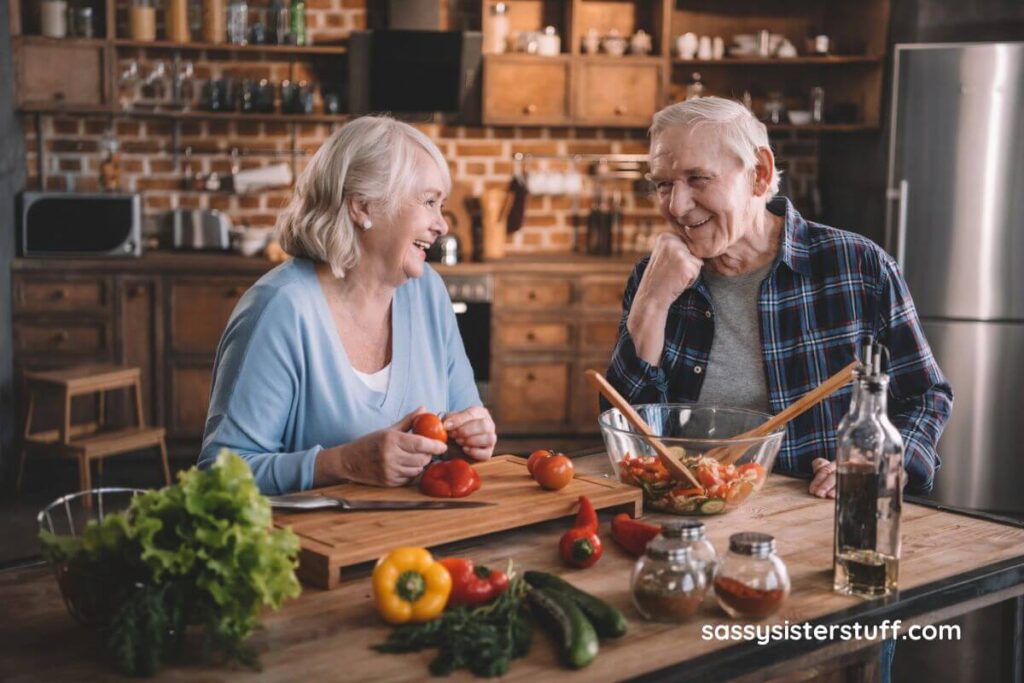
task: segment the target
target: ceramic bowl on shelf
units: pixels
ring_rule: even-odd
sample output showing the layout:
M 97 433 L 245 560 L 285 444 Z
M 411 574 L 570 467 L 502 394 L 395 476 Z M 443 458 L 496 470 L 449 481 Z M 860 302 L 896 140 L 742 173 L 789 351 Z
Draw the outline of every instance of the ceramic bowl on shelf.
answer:
M 812 119 L 811 112 L 806 110 L 789 110 L 788 113 L 789 122 L 794 125 L 806 125 L 810 124 Z
M 643 490 L 645 504 L 648 508 L 673 514 L 696 515 L 722 514 L 739 508 L 752 498 L 762 487 L 773 466 L 785 433 L 784 426 L 764 436 L 735 441 L 731 438 L 755 428 L 771 418 L 769 414 L 749 410 L 696 404 L 643 404 L 633 406 L 660 439 L 692 472 L 700 485 L 674 479 L 663 465 L 645 437 L 632 427 L 617 408 L 602 412 L 598 421 L 612 467 L 619 480 Z

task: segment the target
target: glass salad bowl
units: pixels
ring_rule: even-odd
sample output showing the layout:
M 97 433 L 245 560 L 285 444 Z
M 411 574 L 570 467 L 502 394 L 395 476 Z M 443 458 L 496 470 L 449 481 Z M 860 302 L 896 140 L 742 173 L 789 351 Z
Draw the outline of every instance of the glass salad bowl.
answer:
M 684 463 L 700 484 L 695 487 L 690 481 L 675 479 L 663 465 L 645 437 L 632 427 L 618 409 L 607 410 L 599 416 L 598 421 L 613 469 L 621 482 L 643 489 L 645 505 L 650 509 L 674 514 L 691 515 L 721 514 L 737 509 L 751 499 L 762 487 L 778 453 L 785 431 L 783 426 L 765 436 L 736 440 L 730 438 L 755 428 L 771 418 L 768 414 L 749 410 L 696 404 L 641 404 L 634 407 L 664 445 Z

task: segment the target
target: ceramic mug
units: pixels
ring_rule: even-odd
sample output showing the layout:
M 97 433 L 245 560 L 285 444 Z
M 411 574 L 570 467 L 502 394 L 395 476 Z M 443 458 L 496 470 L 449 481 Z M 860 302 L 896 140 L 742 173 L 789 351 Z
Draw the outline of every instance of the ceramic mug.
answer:
M 697 52 L 699 45 L 699 39 L 695 33 L 690 32 L 677 36 L 676 43 L 677 53 L 681 59 L 690 60 L 694 58 Z

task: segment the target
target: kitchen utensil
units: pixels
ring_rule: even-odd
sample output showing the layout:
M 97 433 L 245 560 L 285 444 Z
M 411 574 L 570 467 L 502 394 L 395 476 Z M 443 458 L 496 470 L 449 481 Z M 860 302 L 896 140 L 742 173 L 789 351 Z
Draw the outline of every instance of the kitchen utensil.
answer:
M 618 408 L 605 411 L 598 418 L 608 457 L 619 480 L 643 490 L 646 507 L 673 514 L 702 515 L 723 514 L 740 508 L 763 487 L 773 466 L 785 434 L 781 428 L 766 435 L 737 442 L 731 438 L 770 420 L 770 414 L 750 410 L 695 404 L 654 403 L 637 405 L 632 407 L 652 429 L 661 445 L 696 477 L 698 485 L 669 471 L 647 437 L 635 427 Z M 710 452 L 726 445 L 743 449 L 741 457 L 731 468 L 709 456 Z
M 634 428 L 640 431 L 650 445 L 655 451 L 662 463 L 669 472 L 678 478 L 687 480 L 695 486 L 701 486 L 693 474 L 659 440 L 651 428 L 626 400 L 618 392 L 606 379 L 602 374 L 594 370 L 587 370 L 585 374 L 593 385 L 626 419 Z
M 854 361 L 832 376 L 816 388 L 810 391 L 788 407 L 762 424 L 732 438 L 739 440 L 759 437 L 785 426 L 788 422 L 802 414 L 850 382 L 854 371 L 860 365 L 859 361 Z M 735 448 L 728 448 L 728 452 L 718 452 L 718 449 L 709 452 L 708 455 L 717 459 L 725 465 L 731 464 L 744 454 L 742 445 Z
M 312 510 L 335 509 L 342 511 L 383 510 L 425 510 L 477 508 L 494 506 L 496 503 L 472 501 L 428 500 L 411 501 L 407 500 L 366 500 L 350 499 L 319 494 L 292 494 L 267 497 L 273 508 L 284 510 Z
M 173 244 L 175 249 L 200 250 L 230 250 L 230 240 L 231 220 L 227 215 L 217 210 L 195 209 L 176 209 L 164 213 L 164 220 L 173 236 Z
M 791 110 L 787 112 L 790 124 L 797 125 L 806 125 L 812 122 L 812 112 L 807 110 Z

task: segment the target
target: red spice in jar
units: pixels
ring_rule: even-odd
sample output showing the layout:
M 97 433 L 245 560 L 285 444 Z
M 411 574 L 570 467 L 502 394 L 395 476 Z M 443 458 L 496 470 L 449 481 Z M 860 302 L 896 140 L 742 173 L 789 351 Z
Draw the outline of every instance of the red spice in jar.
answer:
M 714 588 L 717 598 L 744 617 L 757 618 L 767 617 L 775 612 L 780 608 L 786 597 L 784 589 L 762 590 L 751 587 L 740 581 L 726 577 L 719 577 L 714 580 Z

